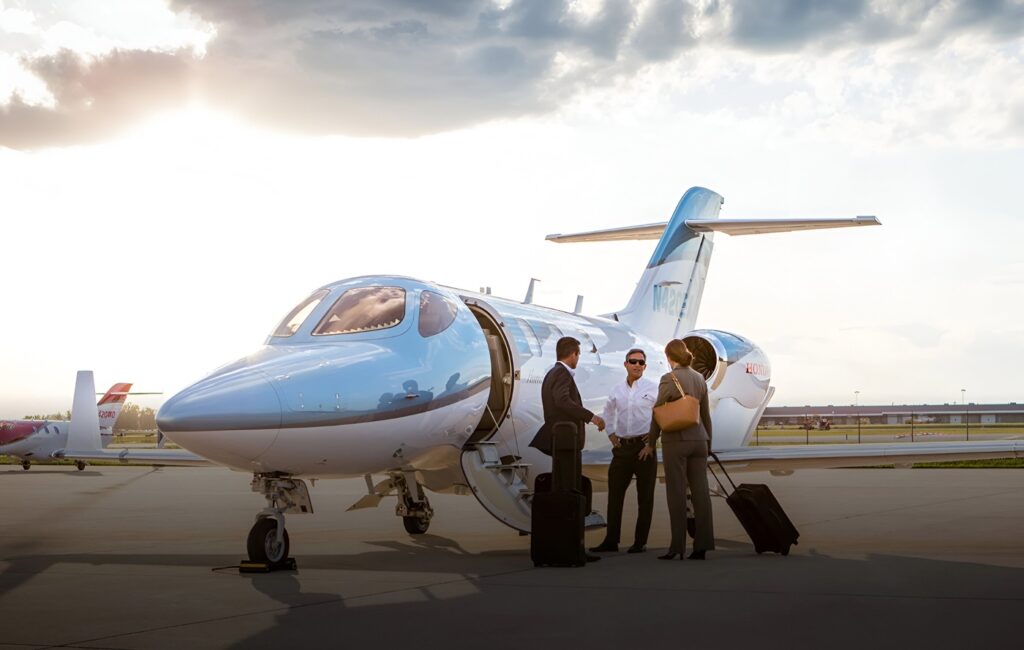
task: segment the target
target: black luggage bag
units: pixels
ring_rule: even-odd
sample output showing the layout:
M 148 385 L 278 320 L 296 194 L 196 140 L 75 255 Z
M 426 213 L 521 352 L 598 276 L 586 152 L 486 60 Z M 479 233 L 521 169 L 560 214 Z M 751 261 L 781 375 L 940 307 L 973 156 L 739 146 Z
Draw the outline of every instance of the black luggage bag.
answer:
M 733 488 L 726 501 L 751 539 L 758 554 L 768 551 L 788 555 L 791 545 L 798 544 L 799 533 L 788 517 L 766 484 L 745 484 L 735 485 L 717 456 L 712 453 L 712 458 L 717 462 Z M 727 491 L 709 464 L 709 469 L 723 491 Z
M 583 540 L 585 518 L 587 514 L 586 499 L 580 490 L 579 470 L 576 464 L 576 426 L 570 423 L 556 425 L 553 434 L 553 466 L 550 478 L 537 476 L 531 510 L 531 558 L 535 566 L 584 566 L 586 562 Z
M 534 494 L 549 492 L 553 491 L 553 477 L 552 473 L 543 473 L 536 476 L 534 484 Z M 593 491 L 591 479 L 583 475 L 581 482 L 581 491 L 587 503 L 586 508 L 587 513 L 591 512 L 592 491 Z

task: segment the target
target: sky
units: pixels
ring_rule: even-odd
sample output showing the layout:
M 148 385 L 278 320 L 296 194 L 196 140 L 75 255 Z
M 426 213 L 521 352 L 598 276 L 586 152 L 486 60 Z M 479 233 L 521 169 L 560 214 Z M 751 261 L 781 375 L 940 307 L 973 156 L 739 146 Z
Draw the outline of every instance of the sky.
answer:
M 94 369 L 98 391 L 119 380 L 165 396 L 137 399 L 150 407 L 215 368 L 256 349 L 284 314 L 319 285 L 362 274 L 400 274 L 521 299 L 531 278 L 539 278 L 534 302 L 568 310 L 584 295 L 584 314 L 608 313 L 625 305 L 655 242 L 558 245 L 544 241 L 544 235 L 664 221 L 688 187 L 705 186 L 725 196 L 722 218 L 879 216 L 883 227 L 730 238 L 719 234 L 697 326 L 741 333 L 761 345 L 771 360 L 776 405 L 1024 402 L 1019 366 L 1024 362 L 1024 189 L 1024 1 L 513 0 L 289 0 L 141 0 L 0 2 L 0 418 L 70 408 L 76 369 Z

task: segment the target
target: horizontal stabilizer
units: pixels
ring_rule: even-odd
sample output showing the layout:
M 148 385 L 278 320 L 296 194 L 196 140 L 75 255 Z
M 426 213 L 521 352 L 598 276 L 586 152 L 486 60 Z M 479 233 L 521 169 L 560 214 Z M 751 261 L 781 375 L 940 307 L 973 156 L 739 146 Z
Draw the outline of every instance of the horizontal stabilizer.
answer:
M 655 240 L 659 239 L 667 226 L 667 222 L 660 222 L 651 224 L 631 226 L 570 234 L 554 234 L 546 236 L 546 240 L 558 243 L 569 243 L 607 241 L 650 240 Z
M 852 218 L 755 219 L 687 219 L 684 224 L 693 232 L 722 232 L 729 235 L 763 234 L 806 230 L 881 225 L 880 219 L 873 216 L 859 216 Z M 660 240 L 668 222 L 650 224 L 624 227 L 569 234 L 555 234 L 547 236 L 546 240 L 558 243 L 641 240 Z
M 727 219 L 705 220 L 688 220 L 685 225 L 696 232 L 721 232 L 733 236 L 822 229 L 882 225 L 876 216 L 858 216 L 853 218 L 767 219 Z

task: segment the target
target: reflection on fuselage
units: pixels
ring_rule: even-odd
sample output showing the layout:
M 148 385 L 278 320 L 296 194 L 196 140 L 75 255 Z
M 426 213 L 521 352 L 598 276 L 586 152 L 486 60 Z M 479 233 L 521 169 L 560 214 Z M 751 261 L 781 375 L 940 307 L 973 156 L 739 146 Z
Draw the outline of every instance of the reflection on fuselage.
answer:
M 561 336 L 573 336 L 582 342 L 582 353 L 575 377 L 587 408 L 598 413 L 612 387 L 626 377 L 621 363 L 628 349 L 638 347 L 648 352 L 647 376 L 656 380 L 668 370 L 659 343 L 636 336 L 619 323 L 442 287 L 403 277 L 366 277 L 334 283 L 313 295 L 322 297 L 289 336 L 270 336 L 262 349 L 219 370 L 169 399 L 158 415 L 158 425 L 171 440 L 214 461 L 240 470 L 318 476 L 343 476 L 386 471 L 438 458 L 437 449 L 450 449 L 454 458 L 483 422 L 497 422 L 496 430 L 486 432 L 504 455 L 545 466 L 547 461 L 526 445 L 542 422 L 540 382 L 555 361 L 555 344 Z M 389 327 L 331 335 L 316 333 L 333 316 L 347 325 L 365 325 L 379 313 L 361 310 L 357 318 L 340 308 L 350 296 L 371 296 L 392 311 L 401 295 L 402 312 L 386 314 Z M 507 377 L 492 372 L 492 359 L 483 327 L 466 304 L 467 300 L 492 314 L 509 354 Z M 425 336 L 420 327 L 425 293 L 437 295 L 455 311 L 449 325 L 436 333 L 437 318 L 431 315 Z M 508 391 L 511 401 L 507 417 L 492 412 L 487 420 L 488 398 L 493 390 Z M 588 447 L 607 446 L 605 436 L 588 427 Z

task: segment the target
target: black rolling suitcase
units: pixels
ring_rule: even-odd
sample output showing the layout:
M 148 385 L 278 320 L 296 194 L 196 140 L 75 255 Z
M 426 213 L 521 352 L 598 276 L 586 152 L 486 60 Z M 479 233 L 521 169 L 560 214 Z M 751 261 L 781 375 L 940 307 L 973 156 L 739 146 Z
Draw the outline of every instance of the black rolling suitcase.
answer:
M 576 465 L 576 426 L 571 424 L 566 427 L 559 423 L 553 433 L 553 468 L 550 477 L 537 476 L 531 511 L 531 558 L 535 566 L 582 566 L 586 564 L 583 542 L 586 511 L 586 499 L 579 489 L 579 471 Z
M 799 533 L 788 517 L 766 484 L 745 484 L 735 485 L 717 456 L 711 455 L 718 464 L 733 488 L 726 501 L 751 539 L 758 554 L 768 551 L 788 555 L 791 545 L 798 544 Z M 709 462 L 709 469 L 723 491 L 728 492 L 716 475 Z

